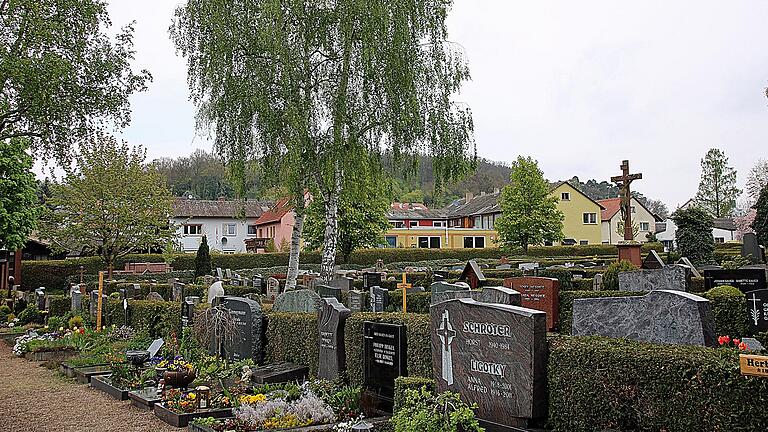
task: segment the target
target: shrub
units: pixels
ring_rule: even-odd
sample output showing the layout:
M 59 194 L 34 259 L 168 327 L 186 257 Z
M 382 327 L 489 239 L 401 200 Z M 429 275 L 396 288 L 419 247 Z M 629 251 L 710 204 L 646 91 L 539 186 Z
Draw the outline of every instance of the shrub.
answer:
M 399 407 L 403 405 L 405 401 L 405 392 L 408 390 L 417 390 L 424 387 L 431 392 L 436 392 L 436 383 L 434 379 L 428 378 L 407 376 L 405 377 L 398 377 L 395 379 L 394 400 L 394 405 L 393 412 L 397 413 Z
M 195 261 L 195 277 L 197 277 L 211 274 L 211 257 L 209 252 L 209 248 L 207 242 L 207 238 L 204 234 L 196 254 Z
M 68 320 L 68 328 L 70 329 L 79 328 L 83 327 L 84 321 L 82 316 L 78 315 L 74 316 Z
M 692 277 L 690 282 L 689 291 L 693 293 L 700 293 L 704 292 L 705 288 L 704 279 L 703 277 Z
M 551 340 L 548 365 L 549 425 L 554 431 L 639 430 L 688 431 L 749 431 L 768 430 L 768 411 L 764 410 L 764 398 L 757 396 L 768 394 L 768 379 L 740 376 L 738 353 L 734 350 L 692 346 L 647 344 L 628 340 L 596 337 L 559 337 Z
M 43 317 L 37 306 L 33 304 L 29 304 L 18 316 L 20 325 L 25 325 L 30 323 L 43 324 Z
M 711 263 L 713 261 L 714 241 L 712 230 L 714 223 L 713 217 L 703 209 L 695 207 L 677 210 L 672 216 L 674 221 L 677 226 L 676 237 L 679 252 L 690 259 L 693 264 L 698 266 Z
M 611 297 L 618 297 L 642 295 L 647 294 L 646 292 L 618 291 L 561 291 L 559 297 L 559 329 L 561 334 L 570 335 L 571 331 L 573 316 L 573 300 L 580 298 Z
M 423 387 L 417 390 L 406 390 L 404 400 L 398 411 L 390 420 L 396 432 L 411 432 L 415 431 L 430 432 L 484 432 L 475 416 L 473 410 L 477 405 L 468 405 L 462 401 L 458 393 L 444 392 L 437 395 Z
M 71 308 L 71 300 L 67 298 L 63 295 L 48 295 L 49 307 L 49 316 L 62 316 L 66 314 Z
M 747 324 L 748 320 L 746 296 L 739 289 L 729 286 L 718 286 L 701 294 L 702 297 L 710 300 L 712 313 L 715 321 L 715 328 L 718 335 L 742 336 L 747 334 L 748 328 Z
M 291 362 L 306 365 L 310 368 L 310 375 L 317 375 L 319 357 L 318 346 L 317 313 L 267 313 L 265 360 L 267 364 L 286 362 Z
M 602 289 L 605 290 L 619 290 L 619 284 L 618 275 L 620 272 L 637 270 L 637 267 L 628 261 L 617 261 L 608 266 L 604 274 Z

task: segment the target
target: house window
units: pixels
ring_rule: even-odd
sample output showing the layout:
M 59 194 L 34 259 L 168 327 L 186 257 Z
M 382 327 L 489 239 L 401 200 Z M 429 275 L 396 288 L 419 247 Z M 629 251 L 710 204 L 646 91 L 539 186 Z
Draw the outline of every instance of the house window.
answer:
M 725 242 L 725 238 L 723 237 L 715 237 L 714 239 L 715 243 L 723 243 Z
M 252 235 L 256 235 L 258 231 L 256 225 L 248 225 L 247 228 L 247 234 Z
M 236 224 L 232 223 L 230 224 L 223 224 L 223 232 L 225 236 L 235 236 L 236 234 Z
M 569 201 L 570 199 L 570 193 L 568 192 L 562 192 L 561 195 L 561 200 L 564 201 Z
M 405 226 L 404 222 L 402 221 L 391 221 L 390 223 L 392 224 L 393 228 L 397 229 L 400 228 L 404 228 Z
M 482 218 L 480 216 L 476 216 L 474 219 L 474 228 L 481 229 L 479 228 L 483 228 L 482 222 Z
M 418 248 L 424 248 L 439 249 L 441 244 L 441 237 L 429 237 L 423 236 L 425 237 L 418 237 Z
M 649 223 L 647 222 L 641 222 L 639 223 L 640 231 L 648 231 L 650 230 Z
M 596 224 L 597 222 L 596 213 L 592 213 L 586 212 L 587 213 L 583 213 L 583 223 L 586 224 Z
M 433 227 L 444 227 L 446 226 L 446 222 L 444 221 L 433 221 Z
M 397 236 L 385 236 L 386 243 L 388 248 L 396 248 L 397 246 Z
M 466 236 L 463 238 L 464 242 L 464 248 L 485 248 L 485 237 L 481 236 Z
M 635 214 L 636 212 L 636 208 L 635 206 L 631 206 L 631 213 Z
M 418 221 L 409 221 L 409 227 L 412 228 L 417 227 L 418 225 Z
M 198 224 L 192 224 L 188 225 L 183 225 L 183 234 L 186 235 L 201 235 L 202 233 L 202 225 Z
M 579 244 L 582 245 L 588 245 L 589 243 L 589 241 L 587 240 L 580 240 Z
M 259 238 L 263 238 L 263 232 L 262 228 L 259 228 L 258 231 L 258 236 Z

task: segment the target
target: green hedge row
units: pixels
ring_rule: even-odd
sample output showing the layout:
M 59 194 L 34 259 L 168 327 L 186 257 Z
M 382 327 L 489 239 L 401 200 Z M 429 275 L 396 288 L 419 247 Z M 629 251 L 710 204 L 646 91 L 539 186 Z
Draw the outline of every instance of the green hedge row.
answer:
M 688 346 L 656 345 L 618 339 L 559 337 L 551 341 L 548 367 L 549 427 L 555 431 L 636 430 L 659 431 L 768 431 L 768 410 L 764 410 L 765 400 L 764 395 L 768 394 L 768 379 L 740 376 L 738 364 L 738 353 L 733 350 Z
M 711 308 L 715 323 L 716 332 L 719 335 L 742 336 L 747 335 L 748 327 L 748 319 L 746 297 L 739 289 L 729 286 L 719 286 L 700 294 L 711 302 Z
M 265 355 L 264 356 L 266 364 L 290 362 L 309 366 L 312 377 L 317 375 L 319 357 L 318 346 L 318 330 L 317 315 L 313 313 L 281 313 L 271 312 L 267 314 Z
M 396 413 L 405 401 L 405 392 L 408 390 L 418 390 L 425 386 L 430 392 L 436 392 L 436 383 L 434 379 L 430 378 L 408 376 L 406 377 L 399 377 L 395 379 L 394 398 L 394 403 L 393 412 Z
M 164 301 L 130 300 L 128 304 L 128 314 L 129 320 L 127 324 L 138 332 L 145 332 L 151 337 L 165 337 L 170 333 L 181 329 L 181 303 Z M 125 325 L 125 312 L 122 301 L 108 298 L 106 304 L 102 304 L 104 321 L 101 325 L 106 326 L 114 325 L 119 326 Z M 81 314 L 84 318 L 89 316 L 89 297 L 83 297 L 81 305 L 82 310 Z
M 50 295 L 46 298 L 48 298 L 49 305 L 48 306 L 49 316 L 63 316 L 70 311 L 71 307 L 71 300 L 63 295 Z

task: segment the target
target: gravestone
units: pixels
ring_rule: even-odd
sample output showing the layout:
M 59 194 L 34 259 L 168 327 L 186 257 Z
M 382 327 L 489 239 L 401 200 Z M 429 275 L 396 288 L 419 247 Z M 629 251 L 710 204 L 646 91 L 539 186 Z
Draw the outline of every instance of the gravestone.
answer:
M 228 310 L 233 317 L 238 330 L 238 334 L 230 345 L 225 347 L 225 351 L 228 359 L 233 360 L 252 359 L 257 363 L 261 362 L 262 346 L 262 312 L 261 307 L 258 302 L 242 297 L 225 296 L 222 304 L 224 308 Z
M 232 278 L 232 273 L 231 269 L 227 268 L 225 270 L 225 275 L 226 279 L 231 280 Z
M 290 363 L 279 363 L 256 367 L 252 371 L 250 382 L 256 385 L 260 385 L 276 383 L 297 382 L 301 383 L 305 381 L 309 375 L 309 367 Z
M 352 313 L 359 312 L 363 312 L 364 296 L 365 292 L 356 290 L 351 290 L 348 294 L 348 307 Z
M 755 233 L 745 233 L 743 236 L 741 252 L 741 256 L 749 259 L 753 263 L 763 263 L 763 251 L 760 246 L 757 237 Z
M 512 268 L 511 265 L 512 264 L 499 264 L 501 265 L 497 265 L 496 268 L 498 270 L 508 270 Z
M 595 274 L 593 277 L 593 290 L 598 291 L 602 290 L 603 282 L 603 274 Z
M 525 277 L 504 278 L 503 286 L 514 290 L 520 292 L 521 296 L 521 303 L 522 307 L 528 308 L 545 312 L 547 317 L 547 330 L 552 331 L 559 325 L 559 297 L 560 283 L 558 279 L 541 277 Z
M 136 283 L 132 284 L 131 285 L 127 291 L 127 295 L 126 293 L 127 298 L 132 299 L 141 294 L 141 285 Z
M 702 277 L 701 273 L 698 270 L 693 264 L 687 257 L 681 257 L 675 264 L 687 266 L 690 270 L 692 274 L 693 277 Z
M 336 299 L 332 298 L 321 298 L 320 303 L 318 324 L 319 340 L 319 353 L 318 378 L 331 381 L 337 379 L 342 372 L 346 370 L 346 358 L 344 340 L 344 328 L 346 320 L 352 312 L 345 307 Z
M 181 319 L 183 327 L 191 327 L 194 323 L 194 317 L 196 304 L 192 300 L 185 299 L 182 303 L 182 319 Z
M 150 358 L 155 357 L 164 344 L 164 339 L 160 338 L 153 340 L 153 341 L 150 345 L 147 350 L 150 354 Z
M 761 332 L 768 331 L 768 289 L 760 289 L 745 293 L 748 313 L 749 335 L 755 335 Z
M 146 300 L 153 301 L 161 301 L 159 302 L 165 301 L 163 297 L 157 292 L 152 291 L 147 294 Z
M 433 304 L 449 300 L 461 298 L 473 298 L 473 293 L 479 293 L 479 290 L 447 290 L 449 291 L 433 292 L 431 294 L 430 304 Z
M 222 281 L 215 281 L 209 288 L 207 294 L 207 303 L 213 304 L 215 298 L 219 297 L 223 297 L 225 294 Z
M 709 301 L 701 297 L 681 291 L 667 290 L 654 290 L 643 296 L 588 298 L 574 299 L 573 304 L 573 312 L 572 335 L 577 336 L 599 335 L 617 338 L 627 338 L 640 341 L 656 343 L 716 346 L 714 323 Z
M 41 287 L 35 290 L 35 298 L 36 302 L 35 302 L 38 309 L 42 311 L 47 309 L 46 308 L 46 299 L 45 288 Z M 106 305 L 103 306 L 106 307 Z
M 301 289 L 299 290 L 287 291 L 276 297 L 272 310 L 276 312 L 316 312 L 321 297 L 313 291 L 306 289 Z
M 187 301 L 191 302 L 196 306 L 200 304 L 200 297 L 196 296 L 186 296 L 185 299 L 185 301 Z
M 175 283 L 178 282 L 178 278 L 170 278 L 167 280 L 167 284 L 170 292 L 173 292 L 174 286 Z
M 397 324 L 379 323 L 364 321 L 364 387 L 380 398 L 392 404 L 394 396 L 395 378 L 402 376 L 407 376 L 407 349 L 406 326 Z
M 224 279 L 224 275 L 222 269 L 219 267 L 217 267 L 216 270 L 216 275 L 219 281 Z
M 388 306 L 389 297 L 388 294 L 388 289 L 383 288 L 376 286 L 370 288 L 370 312 L 384 312 Z
M 185 284 L 181 282 L 177 281 L 175 281 L 172 288 L 173 289 L 172 293 L 172 297 L 174 302 L 182 301 L 184 296 L 184 294 Z
M 539 266 L 540 266 L 538 262 L 533 262 L 529 263 L 520 263 L 517 268 L 525 272 L 533 271 L 539 268 Z
M 343 292 L 347 292 L 353 288 L 353 279 L 345 276 L 337 278 L 331 280 L 331 281 L 327 282 L 326 286 L 340 289 Z M 319 284 L 318 287 L 319 289 Z
M 477 289 L 486 279 L 478 263 L 474 260 L 469 260 L 466 265 L 459 279 L 461 281 L 467 281 L 471 289 Z
M 375 272 L 364 272 L 363 275 L 363 288 L 367 290 L 374 286 L 380 286 L 382 282 L 382 274 Z
M 408 294 L 421 293 L 425 292 L 425 288 L 421 286 L 417 286 L 417 287 L 406 288 L 406 295 Z
M 82 310 L 82 294 L 79 289 L 77 285 L 73 287 L 70 293 L 71 297 L 71 310 L 76 312 Z
M 665 267 L 665 263 L 659 255 L 655 250 L 650 250 L 641 267 L 643 269 L 661 269 Z
M 760 290 L 768 288 L 766 284 L 766 271 L 763 269 L 739 269 L 731 270 L 704 270 L 704 284 L 705 290 L 709 290 L 717 286 L 727 285 L 735 287 L 745 293 L 751 291 Z
M 516 306 L 478 302 L 474 300 L 462 298 L 437 303 L 430 306 L 432 361 L 438 392 L 449 391 L 459 393 L 465 402 L 477 404 L 476 416 L 488 430 L 507 430 L 511 427 L 528 427 L 531 419 L 545 418 L 547 413 L 546 378 L 547 351 L 546 338 L 546 316 L 544 312 Z
M 749 337 L 745 337 L 741 339 L 747 346 L 747 350 L 752 351 L 758 352 L 763 350 L 765 349 L 764 347 L 757 339 Z
M 279 280 L 273 277 L 268 277 L 266 285 L 266 300 L 270 302 L 274 302 L 276 298 L 280 293 L 280 285 Z
M 317 294 L 322 298 L 332 297 L 337 299 L 340 303 L 342 298 L 342 289 L 338 287 L 329 286 L 325 285 L 317 285 Z
M 619 282 L 619 290 L 624 291 L 642 291 L 665 290 L 671 290 L 687 292 L 689 284 L 689 276 L 684 267 L 677 265 L 670 265 L 660 269 L 644 270 L 637 270 L 624 272 L 620 272 L 618 276 Z
M 441 293 L 449 291 L 468 291 L 469 287 L 465 285 L 456 283 L 451 283 L 445 282 L 439 281 L 441 282 L 433 282 L 430 286 L 430 291 L 432 295 L 432 302 L 445 299 L 445 297 L 440 295 Z
M 91 318 L 95 319 L 97 315 L 98 301 L 98 290 L 92 290 L 89 295 L 89 311 Z M 103 294 L 102 297 L 102 319 L 106 314 L 108 296 Z
M 435 282 L 444 281 L 448 279 L 449 275 L 449 271 L 447 270 L 435 270 L 433 273 L 433 279 Z
M 257 293 L 265 294 L 264 287 L 264 280 L 262 275 L 260 274 L 254 274 L 251 278 L 251 283 Z
M 484 303 L 494 303 L 521 306 L 522 298 L 521 293 L 513 289 L 504 287 L 483 287 L 481 291 L 471 291 L 472 297 L 476 301 Z

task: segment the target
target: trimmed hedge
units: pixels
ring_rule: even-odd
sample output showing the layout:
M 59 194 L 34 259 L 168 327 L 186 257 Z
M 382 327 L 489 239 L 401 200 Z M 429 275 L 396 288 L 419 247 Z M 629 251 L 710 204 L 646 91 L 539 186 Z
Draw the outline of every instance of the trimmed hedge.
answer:
M 689 288 L 689 292 L 694 293 L 701 293 L 705 291 L 704 278 L 702 277 L 691 277 Z
M 128 305 L 128 325 L 140 333 L 146 333 L 151 337 L 165 337 L 172 332 L 178 332 L 181 328 L 181 303 L 165 301 L 129 300 Z M 108 298 L 106 303 L 102 303 L 104 321 L 102 326 L 121 326 L 125 324 L 125 314 L 122 301 Z M 86 320 L 90 320 L 89 309 L 89 297 L 82 298 L 80 315 Z
M 715 323 L 715 328 L 718 335 L 742 336 L 747 335 L 748 329 L 748 320 L 746 296 L 739 289 L 729 286 L 719 286 L 700 294 L 711 302 L 711 308 Z
M 409 376 L 432 377 L 432 361 L 430 333 L 430 320 L 428 315 L 409 314 L 405 317 L 400 313 L 355 313 L 347 319 L 345 329 L 345 343 L 347 367 L 347 374 L 351 385 L 362 385 L 364 377 L 363 368 L 364 364 L 363 351 L 363 322 L 367 321 L 382 322 L 397 324 L 405 324 L 407 328 L 407 371 Z
M 265 315 L 267 322 L 266 329 L 265 364 L 291 362 L 309 366 L 311 376 L 317 376 L 319 357 L 317 313 L 282 313 L 272 312 Z
M 428 391 L 435 393 L 437 388 L 435 380 L 430 378 L 406 376 L 408 377 L 398 377 L 395 379 L 394 396 L 394 403 L 393 412 L 396 413 L 405 401 L 405 392 L 408 390 L 418 390 L 425 386 Z
M 422 293 L 415 293 L 407 294 L 407 309 L 408 313 L 423 314 L 428 314 L 431 300 L 431 292 L 426 291 Z M 388 311 L 395 312 L 402 312 L 402 291 L 400 288 L 399 290 L 389 291 L 389 306 Z
M 549 394 L 549 427 L 555 431 L 638 430 L 688 431 L 768 431 L 768 410 L 764 410 L 765 400 L 764 395 L 768 394 L 768 379 L 741 376 L 739 372 L 738 353 L 732 350 L 690 346 L 656 345 L 619 339 L 560 337 L 551 340 L 548 372 Z
M 63 295 L 49 295 L 48 298 L 49 305 L 48 309 L 49 313 L 49 316 L 64 316 L 70 311 L 71 307 L 71 300 Z
M 579 298 L 610 297 L 618 297 L 643 295 L 647 292 L 615 291 L 560 291 L 559 300 L 559 330 L 560 334 L 571 335 L 571 330 L 573 314 L 573 300 Z

